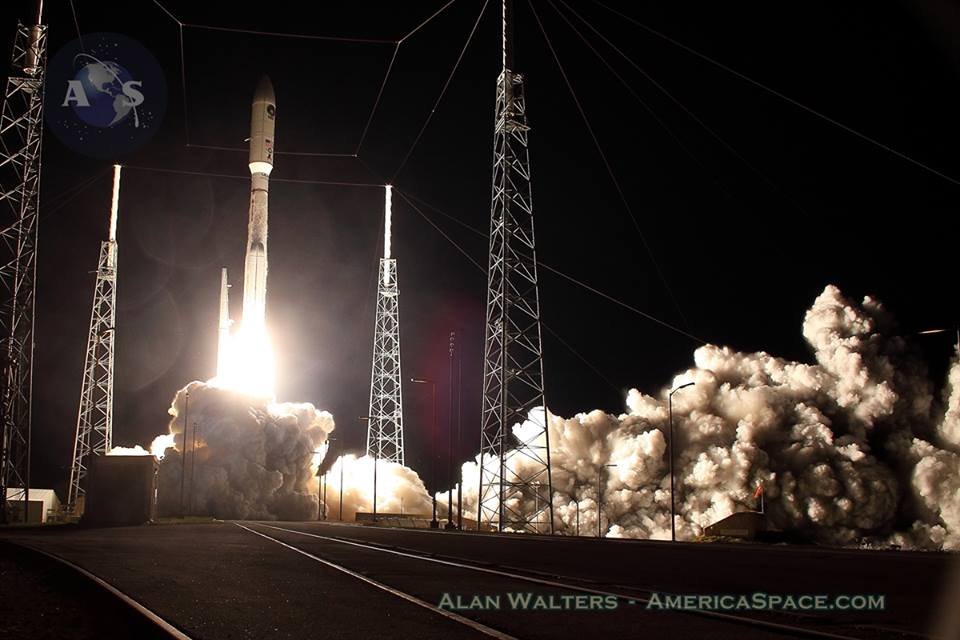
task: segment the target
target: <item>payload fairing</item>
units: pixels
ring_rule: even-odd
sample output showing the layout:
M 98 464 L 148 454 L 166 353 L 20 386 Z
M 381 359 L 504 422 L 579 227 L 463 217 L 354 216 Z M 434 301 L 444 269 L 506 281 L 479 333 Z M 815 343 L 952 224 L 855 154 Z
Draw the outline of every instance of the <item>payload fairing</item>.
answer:
M 267 254 L 269 177 L 273 167 L 276 102 L 273 86 L 268 77 L 263 75 L 258 84 L 253 100 L 249 144 L 249 167 L 251 174 L 251 186 L 247 244 L 245 262 L 242 320 L 245 328 L 257 330 L 265 325 L 266 286 L 268 267 Z

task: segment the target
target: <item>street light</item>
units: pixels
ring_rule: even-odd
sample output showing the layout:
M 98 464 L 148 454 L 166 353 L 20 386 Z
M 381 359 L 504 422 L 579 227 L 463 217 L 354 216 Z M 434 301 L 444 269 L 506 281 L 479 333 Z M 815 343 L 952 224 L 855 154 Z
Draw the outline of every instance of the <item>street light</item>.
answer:
M 343 439 L 339 439 L 339 446 L 340 479 L 339 488 L 339 506 L 338 517 L 339 521 L 343 522 L 343 488 L 344 472 L 345 460 L 343 454 Z
M 918 335 L 924 335 L 939 334 L 951 332 L 955 331 L 953 329 L 938 328 L 940 329 L 930 329 L 918 332 Z M 957 341 L 956 346 L 958 354 L 960 354 L 960 328 L 956 328 L 957 337 Z
M 617 464 L 607 464 L 601 466 L 598 470 L 598 478 L 597 482 L 598 494 L 598 501 L 597 516 L 598 520 L 597 525 L 598 538 L 602 537 L 601 536 L 602 506 L 601 476 L 602 472 L 604 468 L 617 467 Z
M 693 382 L 688 382 L 672 390 L 668 395 L 668 410 L 669 422 L 670 444 L 670 456 L 669 461 L 670 483 L 671 509 L 671 541 L 676 542 L 675 517 L 674 473 L 674 438 L 672 408 L 672 398 L 673 394 L 682 389 L 696 384 Z
M 431 481 L 434 491 L 431 492 L 433 509 L 433 516 L 429 526 L 434 529 L 439 528 L 439 523 L 437 519 L 436 486 L 436 462 L 437 442 L 436 413 L 437 415 L 436 385 L 435 381 L 421 378 L 411 378 L 410 381 L 416 384 L 428 384 L 431 386 L 432 412 L 432 444 L 431 467 Z
M 338 440 L 335 436 L 331 436 L 324 442 L 323 455 L 317 472 L 318 482 L 318 520 L 326 521 L 328 511 L 327 499 L 328 477 L 329 468 L 326 464 L 326 458 L 329 454 L 331 447 L 331 443 Z M 321 469 L 325 469 L 321 475 L 320 471 Z
M 191 440 L 191 480 L 188 510 L 190 516 L 194 515 L 195 476 L 196 448 L 199 440 L 198 431 L 199 425 L 197 421 L 194 421 L 193 426 L 193 436 Z
M 452 483 L 454 480 L 454 475 L 453 471 L 454 467 L 454 438 L 453 431 L 454 395 L 454 358 L 456 342 L 456 334 L 452 330 L 449 335 L 449 398 L 448 427 L 448 499 L 447 522 L 444 528 L 447 530 L 454 530 L 458 528 L 453 522 Z

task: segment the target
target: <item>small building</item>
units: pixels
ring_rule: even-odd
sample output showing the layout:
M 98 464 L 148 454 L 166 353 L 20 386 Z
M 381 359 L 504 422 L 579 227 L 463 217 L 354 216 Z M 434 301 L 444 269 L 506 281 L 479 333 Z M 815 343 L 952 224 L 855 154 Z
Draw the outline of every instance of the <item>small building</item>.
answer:
M 739 538 L 750 540 L 756 539 L 758 535 L 766 531 L 766 518 L 764 513 L 756 511 L 747 511 L 735 513 L 705 528 L 704 535 L 709 536 L 717 536 Z
M 150 455 L 111 455 L 93 457 L 87 478 L 83 524 L 90 526 L 133 526 L 155 521 L 157 517 L 157 480 L 159 464 L 156 458 Z
M 49 513 L 56 513 L 60 508 L 60 502 L 54 489 L 29 488 L 29 494 L 28 517 L 26 521 L 30 524 L 43 524 L 47 522 Z M 24 489 L 20 487 L 8 487 L 6 497 L 10 522 L 23 522 L 23 511 Z

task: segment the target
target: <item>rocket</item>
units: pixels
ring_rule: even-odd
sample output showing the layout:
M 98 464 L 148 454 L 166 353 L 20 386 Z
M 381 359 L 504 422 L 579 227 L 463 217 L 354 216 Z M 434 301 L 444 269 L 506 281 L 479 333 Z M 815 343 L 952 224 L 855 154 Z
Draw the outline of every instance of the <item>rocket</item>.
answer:
M 257 330 L 265 325 L 266 284 L 268 267 L 267 256 L 268 200 L 269 177 L 273 167 L 276 102 L 273 86 L 268 77 L 263 75 L 258 84 L 253 98 L 249 142 L 249 167 L 251 174 L 251 185 L 247 244 L 245 262 L 243 300 L 243 322 L 245 328 Z

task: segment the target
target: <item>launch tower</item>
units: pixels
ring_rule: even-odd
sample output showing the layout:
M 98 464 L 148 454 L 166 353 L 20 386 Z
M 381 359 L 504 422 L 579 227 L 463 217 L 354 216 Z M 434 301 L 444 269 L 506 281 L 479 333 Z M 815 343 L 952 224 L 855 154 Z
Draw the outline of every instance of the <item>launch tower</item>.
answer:
M 524 77 L 512 70 L 511 15 L 510 0 L 503 0 L 502 39 L 502 68 L 497 87 L 484 358 L 481 447 L 482 462 L 479 492 L 478 525 L 495 525 L 499 531 L 553 532 L 552 483 L 543 373 L 537 267 L 535 247 Z M 513 426 L 526 422 L 528 418 L 535 423 L 515 432 Z M 543 407 L 542 413 L 530 410 Z
M 376 458 L 404 464 L 399 318 L 398 304 L 397 261 L 391 257 L 392 212 L 391 207 L 392 188 L 387 184 L 385 191 L 384 256 L 380 260 L 380 275 L 378 287 L 374 338 L 366 454 Z
M 47 46 L 47 26 L 42 24 L 42 3 L 38 0 L 35 24 L 30 27 L 18 24 L 0 119 L 0 288 L 0 345 L 0 489 L 0 523 L 7 522 L 7 501 L 29 504 L 32 388 L 36 259 L 43 117 L 43 101 Z M 26 520 L 28 510 L 24 508 L 22 517 Z
M 85 480 L 91 456 L 107 455 L 112 446 L 115 324 L 116 312 L 117 248 L 116 235 L 121 169 L 120 165 L 114 165 L 112 198 L 108 239 L 101 244 L 88 337 L 67 503 L 68 511 L 76 511 L 79 499 L 85 494 Z

